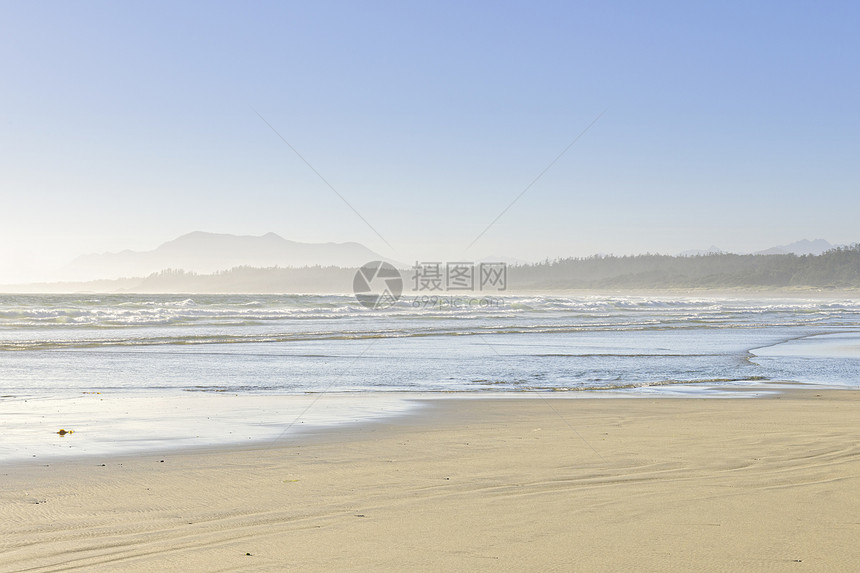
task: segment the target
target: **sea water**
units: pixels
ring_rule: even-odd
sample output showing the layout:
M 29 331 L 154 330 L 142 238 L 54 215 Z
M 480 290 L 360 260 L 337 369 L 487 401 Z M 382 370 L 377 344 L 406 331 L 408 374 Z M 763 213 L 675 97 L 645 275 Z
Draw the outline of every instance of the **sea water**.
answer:
M 386 310 L 368 309 L 348 295 L 112 295 L 0 295 L 0 459 L 156 449 L 167 445 L 205 445 L 274 439 L 301 429 L 401 413 L 415 407 L 414 396 L 455 396 L 690 395 L 705 395 L 723 386 L 761 387 L 778 381 L 860 388 L 860 301 L 851 299 L 682 296 L 505 296 L 454 304 L 404 299 Z M 58 438 L 57 429 L 74 425 L 77 433 Z

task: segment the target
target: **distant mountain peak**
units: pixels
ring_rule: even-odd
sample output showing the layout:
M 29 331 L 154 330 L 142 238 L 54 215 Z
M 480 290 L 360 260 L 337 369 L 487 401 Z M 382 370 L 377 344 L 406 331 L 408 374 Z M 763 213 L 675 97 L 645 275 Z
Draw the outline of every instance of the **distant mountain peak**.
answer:
M 339 243 L 303 243 L 288 240 L 273 232 L 258 236 L 193 231 L 166 242 L 151 251 L 127 251 L 80 256 L 64 269 L 63 273 L 66 280 L 85 280 L 145 276 L 168 268 L 201 273 L 213 273 L 241 266 L 260 267 L 292 267 L 323 266 L 357 267 L 369 261 L 383 259 L 380 255 L 357 242 Z
M 790 244 L 778 246 L 756 252 L 755 254 L 775 254 L 818 255 L 834 248 L 836 246 L 823 239 L 807 240 L 809 239 L 803 239 Z

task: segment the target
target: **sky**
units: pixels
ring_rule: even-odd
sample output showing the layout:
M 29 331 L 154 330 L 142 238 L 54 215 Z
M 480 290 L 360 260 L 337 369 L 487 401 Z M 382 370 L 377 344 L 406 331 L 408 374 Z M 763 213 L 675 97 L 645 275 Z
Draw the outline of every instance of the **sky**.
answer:
M 728 251 L 752 251 L 807 238 L 824 238 L 836 244 L 860 242 L 860 57 L 860 5 L 854 2 L 349 2 L 147 2 L 15 1 L 0 3 L 0 282 L 40 281 L 81 253 L 151 249 L 191 230 L 256 235 L 272 232 L 303 242 L 356 241 L 393 260 L 469 261 L 492 257 L 528 260 L 607 253 L 677 252 L 714 245 Z

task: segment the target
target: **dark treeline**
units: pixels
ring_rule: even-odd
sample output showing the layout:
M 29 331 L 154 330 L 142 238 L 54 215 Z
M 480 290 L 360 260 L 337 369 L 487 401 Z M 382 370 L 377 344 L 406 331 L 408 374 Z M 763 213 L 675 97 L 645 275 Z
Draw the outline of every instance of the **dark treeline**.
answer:
M 712 254 L 686 257 L 647 254 L 632 256 L 595 256 L 584 258 L 570 258 L 534 264 L 508 267 L 508 291 L 573 289 L 710 288 L 776 288 L 799 287 L 834 288 L 860 288 L 860 244 L 849 247 L 840 247 L 819 255 L 758 255 Z M 240 292 L 349 293 L 352 286 L 352 278 L 356 270 L 335 267 L 265 268 L 240 267 L 206 276 L 182 271 L 164 271 L 143 279 L 131 289 L 154 292 Z M 403 269 L 404 289 L 409 290 L 411 271 Z
M 297 268 L 282 268 L 278 267 L 260 268 L 243 266 L 211 274 L 200 274 L 180 270 L 170 269 L 155 273 L 141 280 L 136 284 L 124 289 L 133 292 L 183 292 L 216 293 L 349 293 L 352 287 L 353 277 L 357 269 L 353 269 L 328 266 L 324 267 L 320 266 Z
M 509 290 L 629 288 L 723 288 L 746 287 L 801 287 L 846 288 L 860 287 L 860 243 L 849 247 L 840 247 L 818 255 L 759 255 L 713 254 L 686 257 L 648 254 L 631 256 L 595 256 L 584 258 L 569 258 L 509 268 Z

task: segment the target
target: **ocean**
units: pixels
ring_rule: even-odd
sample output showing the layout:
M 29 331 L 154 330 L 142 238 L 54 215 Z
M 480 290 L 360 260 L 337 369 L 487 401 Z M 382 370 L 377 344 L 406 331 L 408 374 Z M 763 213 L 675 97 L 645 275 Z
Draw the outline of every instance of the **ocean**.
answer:
M 0 295 L 0 459 L 44 457 L 60 454 L 106 453 L 284 438 L 301 429 L 377 418 L 417 408 L 415 397 L 695 396 L 724 395 L 723 388 L 740 387 L 763 391 L 785 382 L 860 389 L 860 299 L 678 296 L 507 296 L 486 298 L 406 297 L 386 310 L 368 309 L 347 295 L 99 295 Z M 55 432 L 67 425 L 77 433 L 58 437 Z

